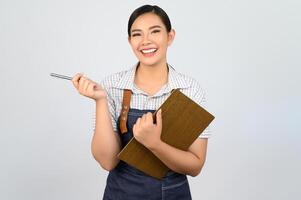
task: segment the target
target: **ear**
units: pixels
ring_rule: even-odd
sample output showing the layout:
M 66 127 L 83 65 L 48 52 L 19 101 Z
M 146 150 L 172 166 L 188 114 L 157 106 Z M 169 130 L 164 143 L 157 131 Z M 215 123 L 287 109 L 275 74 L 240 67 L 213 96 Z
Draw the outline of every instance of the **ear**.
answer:
M 168 45 L 169 47 L 172 43 L 175 37 L 176 32 L 174 31 L 176 30 L 172 29 L 171 30 L 168 34 Z

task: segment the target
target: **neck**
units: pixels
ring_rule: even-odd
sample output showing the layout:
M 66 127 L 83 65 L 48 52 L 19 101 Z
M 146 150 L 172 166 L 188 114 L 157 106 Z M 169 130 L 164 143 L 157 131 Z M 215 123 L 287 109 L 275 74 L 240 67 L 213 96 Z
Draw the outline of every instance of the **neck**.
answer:
M 154 86 L 161 86 L 168 82 L 168 69 L 167 65 L 166 60 L 165 61 L 152 65 L 144 65 L 143 63 L 139 63 L 139 65 L 136 71 L 135 78 L 135 82 L 136 84 L 140 84 Z

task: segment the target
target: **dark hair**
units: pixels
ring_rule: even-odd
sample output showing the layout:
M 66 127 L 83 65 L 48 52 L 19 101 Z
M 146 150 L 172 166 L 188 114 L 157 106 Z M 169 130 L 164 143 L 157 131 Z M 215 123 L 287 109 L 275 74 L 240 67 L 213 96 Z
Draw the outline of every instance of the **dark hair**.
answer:
M 128 35 L 130 38 L 130 32 L 132 25 L 137 18 L 141 15 L 146 13 L 151 12 L 157 15 L 161 19 L 164 24 L 168 33 L 169 32 L 171 31 L 171 25 L 170 20 L 167 14 L 163 9 L 158 6 L 154 5 L 144 5 L 134 10 L 129 19 L 128 24 Z

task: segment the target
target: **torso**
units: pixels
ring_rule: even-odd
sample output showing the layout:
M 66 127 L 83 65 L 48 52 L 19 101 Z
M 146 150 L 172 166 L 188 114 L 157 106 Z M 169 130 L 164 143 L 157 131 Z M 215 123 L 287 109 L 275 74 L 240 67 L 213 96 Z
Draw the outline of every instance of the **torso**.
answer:
M 166 85 L 166 83 L 152 84 L 154 85 L 142 83 L 140 82 L 135 78 L 134 83 L 136 87 L 145 92 L 150 96 L 152 96 L 156 94 L 158 92 L 159 92 L 162 87 Z
M 151 87 L 147 87 L 135 84 L 136 86 L 136 87 L 145 92 L 150 96 L 152 96 L 156 94 L 162 87 L 162 86 Z
M 159 92 L 162 87 L 167 84 L 167 77 L 163 78 L 160 80 L 153 80 L 148 82 L 146 81 L 136 73 L 134 80 L 134 85 L 135 83 L 136 87 L 145 92 L 150 96 L 152 96 Z

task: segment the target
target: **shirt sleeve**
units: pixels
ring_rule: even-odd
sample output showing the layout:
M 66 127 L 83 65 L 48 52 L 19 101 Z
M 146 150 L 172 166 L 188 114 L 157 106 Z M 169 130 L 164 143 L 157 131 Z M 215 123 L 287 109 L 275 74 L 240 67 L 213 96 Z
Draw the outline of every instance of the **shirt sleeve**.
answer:
M 108 85 L 108 80 L 105 79 L 101 81 L 100 84 L 106 91 L 107 95 L 108 108 L 109 108 L 110 115 L 113 128 L 113 130 L 117 132 L 117 124 L 116 111 L 116 107 L 115 102 L 112 96 L 112 92 L 109 86 Z M 96 123 L 96 109 L 94 110 L 93 121 L 93 131 L 95 131 Z
M 193 98 L 195 102 L 205 109 L 206 109 L 206 97 L 205 92 L 199 84 L 196 84 L 195 87 L 196 87 L 195 90 L 196 91 L 194 95 L 194 98 Z M 210 138 L 212 134 L 211 133 L 211 126 L 209 125 L 199 136 L 199 138 Z

